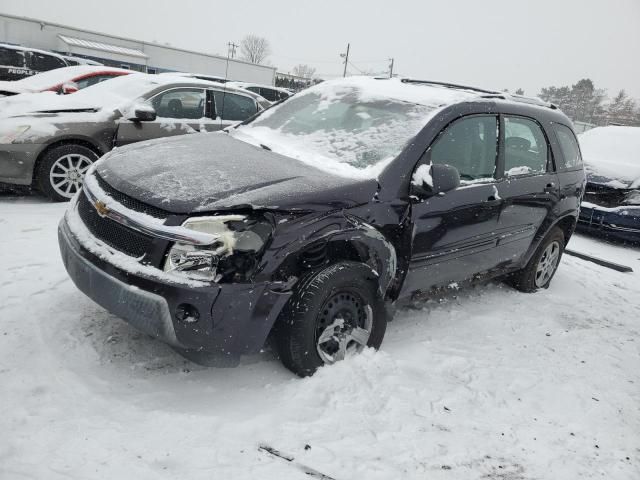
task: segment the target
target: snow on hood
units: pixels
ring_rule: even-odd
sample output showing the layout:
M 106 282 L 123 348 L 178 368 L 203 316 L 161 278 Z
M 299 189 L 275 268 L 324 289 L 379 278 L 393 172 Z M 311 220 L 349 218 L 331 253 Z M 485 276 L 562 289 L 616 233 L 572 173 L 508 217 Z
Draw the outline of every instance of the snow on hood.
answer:
M 95 168 L 101 178 L 117 190 L 143 202 L 174 213 L 186 213 L 238 208 L 261 208 L 291 210 L 312 210 L 350 207 L 370 200 L 378 188 L 375 180 L 353 180 L 327 173 L 298 161 L 237 140 L 222 132 L 185 135 L 142 142 L 113 150 L 101 159 Z
M 617 188 L 640 188 L 640 127 L 609 126 L 607 127 L 598 127 L 587 131 L 579 135 L 579 141 L 587 175 L 590 182 L 597 183 Z
M 449 105 L 474 98 L 478 93 L 426 84 L 405 83 L 397 79 L 377 79 L 370 77 L 351 77 L 344 79 L 326 81 L 305 90 L 265 112 L 252 122 L 234 129 L 230 133 L 240 140 L 257 145 L 264 145 L 276 152 L 299 160 L 331 173 L 354 178 L 376 178 L 380 173 L 403 149 L 439 110 Z

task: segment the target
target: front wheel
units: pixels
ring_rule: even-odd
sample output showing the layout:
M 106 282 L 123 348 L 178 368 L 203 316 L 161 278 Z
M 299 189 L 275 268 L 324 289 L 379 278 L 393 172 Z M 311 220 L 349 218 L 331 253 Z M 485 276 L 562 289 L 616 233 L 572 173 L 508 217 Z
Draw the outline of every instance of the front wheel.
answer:
M 85 173 L 94 162 L 98 159 L 98 155 L 92 150 L 82 145 L 67 144 L 52 148 L 46 153 L 39 164 L 36 174 L 36 183 L 40 191 L 45 195 L 55 201 L 68 201 L 81 189 Z
M 540 289 L 547 289 L 558 267 L 565 245 L 565 239 L 563 231 L 555 226 L 543 240 L 525 268 L 513 274 L 509 278 L 509 282 L 516 288 L 524 292 L 534 292 Z
M 318 272 L 311 273 L 301 279 L 294 294 L 280 316 L 276 339 L 281 360 L 288 369 L 300 376 L 312 375 L 320 366 L 342 360 L 349 354 L 356 353 L 366 347 L 379 348 L 382 342 L 386 328 L 386 312 L 383 301 L 378 293 L 376 279 L 365 265 L 354 262 L 341 262 L 329 266 Z

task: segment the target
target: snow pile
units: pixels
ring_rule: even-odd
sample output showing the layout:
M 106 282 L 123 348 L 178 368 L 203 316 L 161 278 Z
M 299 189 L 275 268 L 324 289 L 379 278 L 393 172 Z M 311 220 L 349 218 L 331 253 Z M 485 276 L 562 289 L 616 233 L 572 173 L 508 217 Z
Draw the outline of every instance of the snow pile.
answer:
M 579 135 L 579 141 L 586 171 L 590 179 L 598 181 L 598 177 L 605 179 L 606 184 L 616 188 L 640 188 L 640 127 L 609 126 L 607 127 L 598 127 L 587 131 Z
M 349 77 L 351 78 L 324 82 L 308 89 L 263 114 L 255 121 L 231 131 L 238 139 L 257 145 L 263 145 L 281 154 L 295 158 L 332 173 L 355 178 L 375 178 L 401 151 L 438 111 L 448 105 L 470 99 L 475 95 L 471 92 L 428 85 L 404 83 L 397 79 L 376 79 L 369 77 Z
M 421 164 L 416 170 L 412 178 L 412 184 L 416 186 L 421 187 L 425 184 L 432 188 L 433 188 L 433 179 L 431 175 L 431 164 Z

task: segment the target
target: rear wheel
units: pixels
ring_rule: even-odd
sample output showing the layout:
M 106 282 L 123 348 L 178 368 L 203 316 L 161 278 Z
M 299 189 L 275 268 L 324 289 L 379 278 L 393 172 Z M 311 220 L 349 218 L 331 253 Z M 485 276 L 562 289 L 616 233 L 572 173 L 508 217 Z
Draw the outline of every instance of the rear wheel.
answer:
M 299 376 L 310 376 L 322 365 L 334 363 L 343 359 L 348 355 L 357 353 L 366 347 L 380 348 L 386 328 L 386 313 L 383 302 L 377 291 L 375 280 L 367 266 L 354 262 L 340 262 L 317 272 L 312 273 L 301 279 L 295 293 L 280 316 L 276 339 L 281 360 L 284 365 Z
M 53 148 L 45 153 L 36 173 L 36 183 L 40 191 L 54 201 L 66 201 L 70 199 L 81 189 L 85 173 L 94 162 L 98 159 L 98 155 L 92 150 L 82 145 L 67 144 Z
M 543 240 L 525 268 L 513 274 L 509 278 L 509 282 L 516 288 L 524 292 L 534 292 L 542 288 L 548 288 L 551 281 L 557 270 L 565 245 L 565 240 L 563 231 L 555 226 Z

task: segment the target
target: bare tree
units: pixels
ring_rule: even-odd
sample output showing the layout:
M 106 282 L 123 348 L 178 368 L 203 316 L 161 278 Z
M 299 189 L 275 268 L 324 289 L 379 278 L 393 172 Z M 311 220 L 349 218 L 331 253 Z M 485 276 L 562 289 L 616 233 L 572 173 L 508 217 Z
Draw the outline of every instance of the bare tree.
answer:
M 304 64 L 299 64 L 293 67 L 293 74 L 304 78 L 311 79 L 315 73 L 316 69 L 308 65 Z
M 266 58 L 270 53 L 270 46 L 268 41 L 266 38 L 251 34 L 244 36 L 241 42 L 241 54 L 243 59 L 256 64 L 263 63 Z

